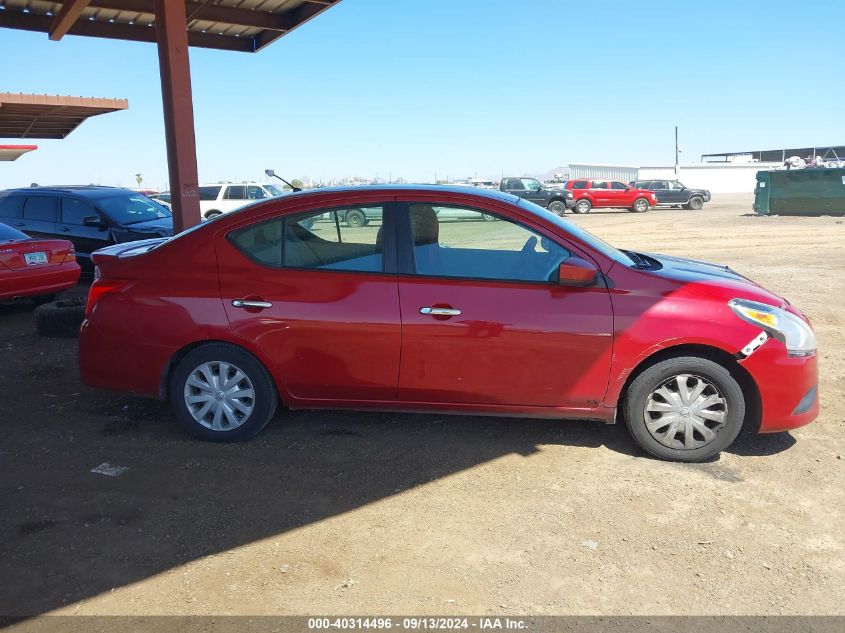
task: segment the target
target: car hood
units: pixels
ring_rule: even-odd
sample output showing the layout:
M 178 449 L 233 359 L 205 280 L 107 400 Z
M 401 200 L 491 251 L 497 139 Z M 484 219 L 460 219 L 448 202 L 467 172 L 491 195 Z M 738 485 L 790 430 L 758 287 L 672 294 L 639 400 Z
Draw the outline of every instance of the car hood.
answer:
M 736 298 L 744 298 L 782 307 L 790 304 L 786 299 L 766 289 L 757 283 L 731 269 L 727 266 L 689 259 L 657 254 L 643 254 L 658 262 L 662 267 L 653 273 L 683 283 L 695 283 L 712 285 L 732 292 Z
M 160 218 L 113 228 L 112 232 L 116 242 L 124 242 L 153 237 L 168 237 L 173 235 L 173 225 L 172 218 Z

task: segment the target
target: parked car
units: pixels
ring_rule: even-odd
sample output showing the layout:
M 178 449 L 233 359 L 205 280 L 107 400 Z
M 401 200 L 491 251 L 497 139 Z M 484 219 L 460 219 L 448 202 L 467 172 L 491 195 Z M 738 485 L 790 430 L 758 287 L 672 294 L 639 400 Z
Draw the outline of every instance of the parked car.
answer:
M 67 239 L 73 243 L 78 261 L 86 269 L 91 269 L 90 258 L 92 252 L 107 245 L 154 237 L 172 236 L 172 217 L 169 209 L 141 194 L 127 189 L 98 186 L 62 186 L 58 187 L 33 187 L 0 191 L 0 222 L 7 224 L 36 238 Z
M 658 205 L 676 205 L 693 210 L 699 210 L 703 207 L 705 202 L 709 202 L 711 198 L 710 190 L 688 188 L 677 180 L 642 180 L 630 182 L 630 186 L 636 189 L 654 191 Z
M 574 203 L 573 212 L 581 214 L 589 213 L 592 208 L 626 208 L 632 212 L 645 212 L 657 204 L 657 198 L 653 192 L 642 189 L 638 189 L 618 181 L 593 179 L 572 179 L 567 182 L 566 186 L 574 195 Z
M 637 443 L 654 456 L 681 461 L 706 460 L 731 445 L 742 427 L 761 432 L 785 431 L 810 423 L 818 415 L 816 338 L 807 318 L 789 302 L 726 267 L 673 257 L 618 250 L 532 202 L 499 192 L 440 187 L 387 188 L 375 186 L 302 192 L 260 203 L 169 238 L 108 247 L 93 254 L 98 273 L 89 293 L 79 350 L 81 378 L 90 386 L 169 398 L 179 423 L 193 435 L 216 442 L 250 438 L 267 424 L 281 400 L 288 408 L 400 409 L 567 419 L 624 420 Z M 336 209 L 381 207 L 382 230 L 367 232 L 320 221 L 305 229 L 302 223 Z M 433 207 L 448 207 L 496 216 L 498 222 L 441 222 Z
M 574 208 L 575 198 L 573 193 L 564 189 L 551 189 L 543 186 L 538 179 L 519 177 L 509 177 L 501 179 L 500 190 L 530 201 L 543 207 L 558 215 L 563 215 L 567 209 Z
M 199 186 L 200 210 L 203 219 L 210 219 L 237 209 L 245 205 L 255 201 L 284 195 L 284 191 L 272 184 L 262 184 L 254 182 L 245 182 L 243 183 L 227 183 L 205 184 Z M 168 190 L 153 197 L 170 206 L 171 202 L 171 195 Z
M 33 239 L 22 232 L 5 224 L 0 224 L 0 301 L 25 298 L 29 298 L 38 303 L 49 302 L 57 293 L 74 286 L 78 281 L 81 269 L 76 261 L 73 244 L 67 240 L 49 239 Z

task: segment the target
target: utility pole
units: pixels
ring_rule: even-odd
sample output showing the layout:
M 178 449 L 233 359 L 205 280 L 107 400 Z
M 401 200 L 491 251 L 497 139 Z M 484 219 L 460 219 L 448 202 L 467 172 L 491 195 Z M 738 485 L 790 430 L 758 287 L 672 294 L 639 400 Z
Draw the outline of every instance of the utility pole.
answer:
M 678 127 L 676 124 L 675 129 L 675 160 L 674 171 L 676 180 L 679 176 L 679 158 L 678 135 Z

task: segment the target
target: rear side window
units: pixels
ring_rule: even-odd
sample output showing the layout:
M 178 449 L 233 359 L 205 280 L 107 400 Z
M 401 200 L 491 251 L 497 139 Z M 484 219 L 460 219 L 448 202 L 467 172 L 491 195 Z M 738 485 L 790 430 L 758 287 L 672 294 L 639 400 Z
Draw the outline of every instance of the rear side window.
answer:
M 98 215 L 94 209 L 84 202 L 80 200 L 68 198 L 61 198 L 61 222 L 65 224 L 82 225 L 85 217 Z
M 587 182 L 585 181 L 575 181 L 571 183 L 571 189 L 576 190 L 587 189 Z
M 608 185 L 607 181 L 595 180 L 596 181 L 592 181 L 591 189 L 608 189 Z
M 21 196 L 4 196 L 0 198 L 0 217 L 9 218 L 21 218 L 23 214 L 23 205 L 25 198 Z
M 200 201 L 212 201 L 217 199 L 219 194 L 222 187 L 220 186 L 204 186 L 199 188 L 199 193 Z M 168 195 L 168 202 L 170 198 Z
M 251 259 L 260 264 L 277 267 L 282 266 L 282 251 L 283 219 L 279 218 L 243 228 L 230 233 L 229 238 L 235 247 Z
M 50 196 L 30 196 L 25 200 L 23 217 L 30 220 L 37 221 L 55 222 L 57 218 L 57 206 L 58 198 Z
M 229 186 L 226 191 L 224 195 L 224 199 L 231 200 L 242 200 L 246 199 L 246 190 L 245 186 L 239 185 L 234 186 Z

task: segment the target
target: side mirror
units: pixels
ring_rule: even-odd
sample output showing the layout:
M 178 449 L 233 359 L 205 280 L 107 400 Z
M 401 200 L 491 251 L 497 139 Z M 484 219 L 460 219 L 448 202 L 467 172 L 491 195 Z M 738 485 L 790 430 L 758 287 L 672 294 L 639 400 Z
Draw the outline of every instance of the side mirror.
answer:
M 568 286 L 589 286 L 595 284 L 598 274 L 598 270 L 594 264 L 575 256 L 571 256 L 559 265 L 558 274 L 558 284 Z
M 100 217 L 95 215 L 85 216 L 83 219 L 83 225 L 87 227 L 100 228 L 100 229 L 105 228 L 105 224 Z
M 269 177 L 274 177 L 275 175 L 275 173 L 273 169 L 265 169 L 265 175 Z

